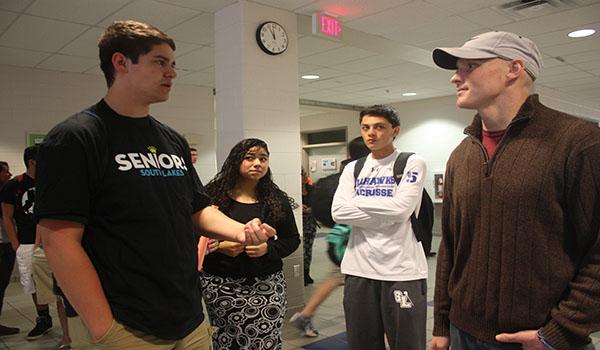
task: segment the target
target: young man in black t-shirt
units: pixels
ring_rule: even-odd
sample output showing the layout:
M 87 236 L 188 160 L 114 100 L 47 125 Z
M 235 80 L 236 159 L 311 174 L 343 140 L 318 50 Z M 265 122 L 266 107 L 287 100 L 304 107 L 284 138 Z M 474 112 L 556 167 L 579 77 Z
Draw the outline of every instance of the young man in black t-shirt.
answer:
M 244 225 L 228 218 L 212 206 L 192 165 L 188 144 L 182 136 L 148 114 L 150 105 L 167 100 L 175 76 L 174 43 L 168 36 L 152 26 L 132 21 L 114 22 L 101 37 L 99 43 L 101 66 L 107 80 L 108 90 L 104 98 L 94 106 L 65 120 L 50 131 L 41 147 L 38 164 L 36 216 L 48 260 L 63 291 L 89 329 L 94 347 L 104 349 L 211 349 L 210 337 L 201 306 L 202 297 L 197 271 L 197 253 L 198 233 L 212 237 L 254 245 L 265 241 L 276 233 L 273 228 L 255 219 Z
M 24 160 L 26 167 L 26 172 L 10 180 L 2 189 L 0 194 L 3 216 L 3 224 L 13 249 L 16 253 L 16 260 L 20 276 L 20 280 L 26 294 L 31 294 L 38 314 L 36 325 L 27 336 L 28 340 L 34 340 L 39 338 L 50 331 L 52 327 L 52 320 L 49 314 L 48 304 L 38 304 L 35 284 L 33 278 L 33 254 L 35 247 L 36 226 L 34 217 L 35 191 L 36 158 L 39 146 L 30 146 L 24 150 Z

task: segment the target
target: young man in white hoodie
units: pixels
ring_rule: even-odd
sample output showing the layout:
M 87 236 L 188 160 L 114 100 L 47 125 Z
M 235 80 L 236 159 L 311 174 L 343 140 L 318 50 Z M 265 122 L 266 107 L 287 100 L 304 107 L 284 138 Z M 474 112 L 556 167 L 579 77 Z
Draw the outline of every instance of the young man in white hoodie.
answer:
M 400 181 L 397 185 L 393 171 L 395 161 L 400 153 L 393 145 L 393 141 L 400 131 L 400 123 L 397 111 L 392 106 L 374 105 L 360 112 L 361 135 L 371 152 L 367 157 L 361 170 L 355 179 L 354 172 L 357 162 L 350 163 L 345 168 L 333 200 L 332 215 L 335 222 L 354 226 L 341 266 L 342 273 L 346 274 L 344 297 L 344 307 L 349 349 L 384 349 L 384 332 L 392 350 L 424 349 L 426 341 L 426 325 L 427 263 L 421 243 L 415 237 L 410 219 L 411 214 L 420 207 L 426 166 L 424 159 L 415 154 L 409 157 Z

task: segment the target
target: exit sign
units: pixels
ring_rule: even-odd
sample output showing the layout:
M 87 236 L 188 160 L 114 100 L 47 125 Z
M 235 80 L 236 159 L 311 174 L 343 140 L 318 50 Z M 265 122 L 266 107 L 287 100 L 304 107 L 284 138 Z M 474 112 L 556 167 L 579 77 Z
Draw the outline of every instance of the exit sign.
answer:
M 336 39 L 342 39 L 342 23 L 337 17 L 322 13 L 315 13 L 312 17 L 312 33 L 323 36 Z

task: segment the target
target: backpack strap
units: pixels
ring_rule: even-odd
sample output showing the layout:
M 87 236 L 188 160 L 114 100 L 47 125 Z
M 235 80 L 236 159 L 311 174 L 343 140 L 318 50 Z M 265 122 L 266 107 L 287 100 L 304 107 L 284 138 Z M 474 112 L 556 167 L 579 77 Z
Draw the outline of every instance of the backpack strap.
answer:
M 397 185 L 399 184 L 402 178 L 403 174 L 408 158 L 414 154 L 413 152 L 401 152 L 398 156 L 394 164 L 394 167 L 393 172 L 396 184 Z
M 394 165 L 393 172 L 396 185 L 400 184 L 408 158 L 414 154 L 413 152 L 401 152 L 396 159 Z M 423 240 L 422 234 L 415 228 L 417 225 L 417 218 L 415 212 L 413 212 L 410 218 L 411 222 L 416 238 L 419 242 Z M 366 160 L 366 157 L 361 157 L 363 158 L 358 159 L 355 165 L 354 172 L 355 183 L 356 185 L 356 180 L 362 169 Z
M 396 184 L 397 185 L 399 184 L 402 178 L 403 174 L 408 158 L 414 154 L 413 152 L 401 152 L 396 159 L 394 165 L 393 172 Z M 357 160 L 354 169 L 354 177 L 356 181 L 361 171 L 364 166 L 366 159 L 366 157 L 362 157 Z
M 364 157 L 362 157 L 357 160 L 354 169 L 354 174 L 355 184 L 357 179 L 361 171 L 364 166 L 366 160 L 366 156 Z
M 401 152 L 398 156 L 394 164 L 394 169 L 393 171 L 396 184 L 397 185 L 399 184 L 402 178 L 403 174 L 408 158 L 414 154 L 413 152 Z M 418 228 L 418 221 L 416 215 L 416 209 L 410 217 L 412 227 L 417 241 L 421 242 L 424 238 L 422 234 Z

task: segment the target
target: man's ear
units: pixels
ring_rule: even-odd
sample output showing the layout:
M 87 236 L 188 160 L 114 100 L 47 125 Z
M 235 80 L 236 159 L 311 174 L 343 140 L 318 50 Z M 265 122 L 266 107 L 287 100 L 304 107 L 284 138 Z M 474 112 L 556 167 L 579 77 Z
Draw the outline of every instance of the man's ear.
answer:
M 393 137 L 395 137 L 399 134 L 400 130 L 400 126 L 395 126 L 397 127 L 394 127 L 393 133 Z
M 117 72 L 127 72 L 128 70 L 129 65 L 129 61 L 126 56 L 119 52 L 115 52 L 112 57 L 112 63 L 115 68 L 116 73 Z
M 516 78 L 521 75 L 521 74 L 526 73 L 524 69 L 525 65 L 524 61 L 521 59 L 514 59 L 510 61 L 510 69 L 508 74 L 508 78 L 511 80 Z

